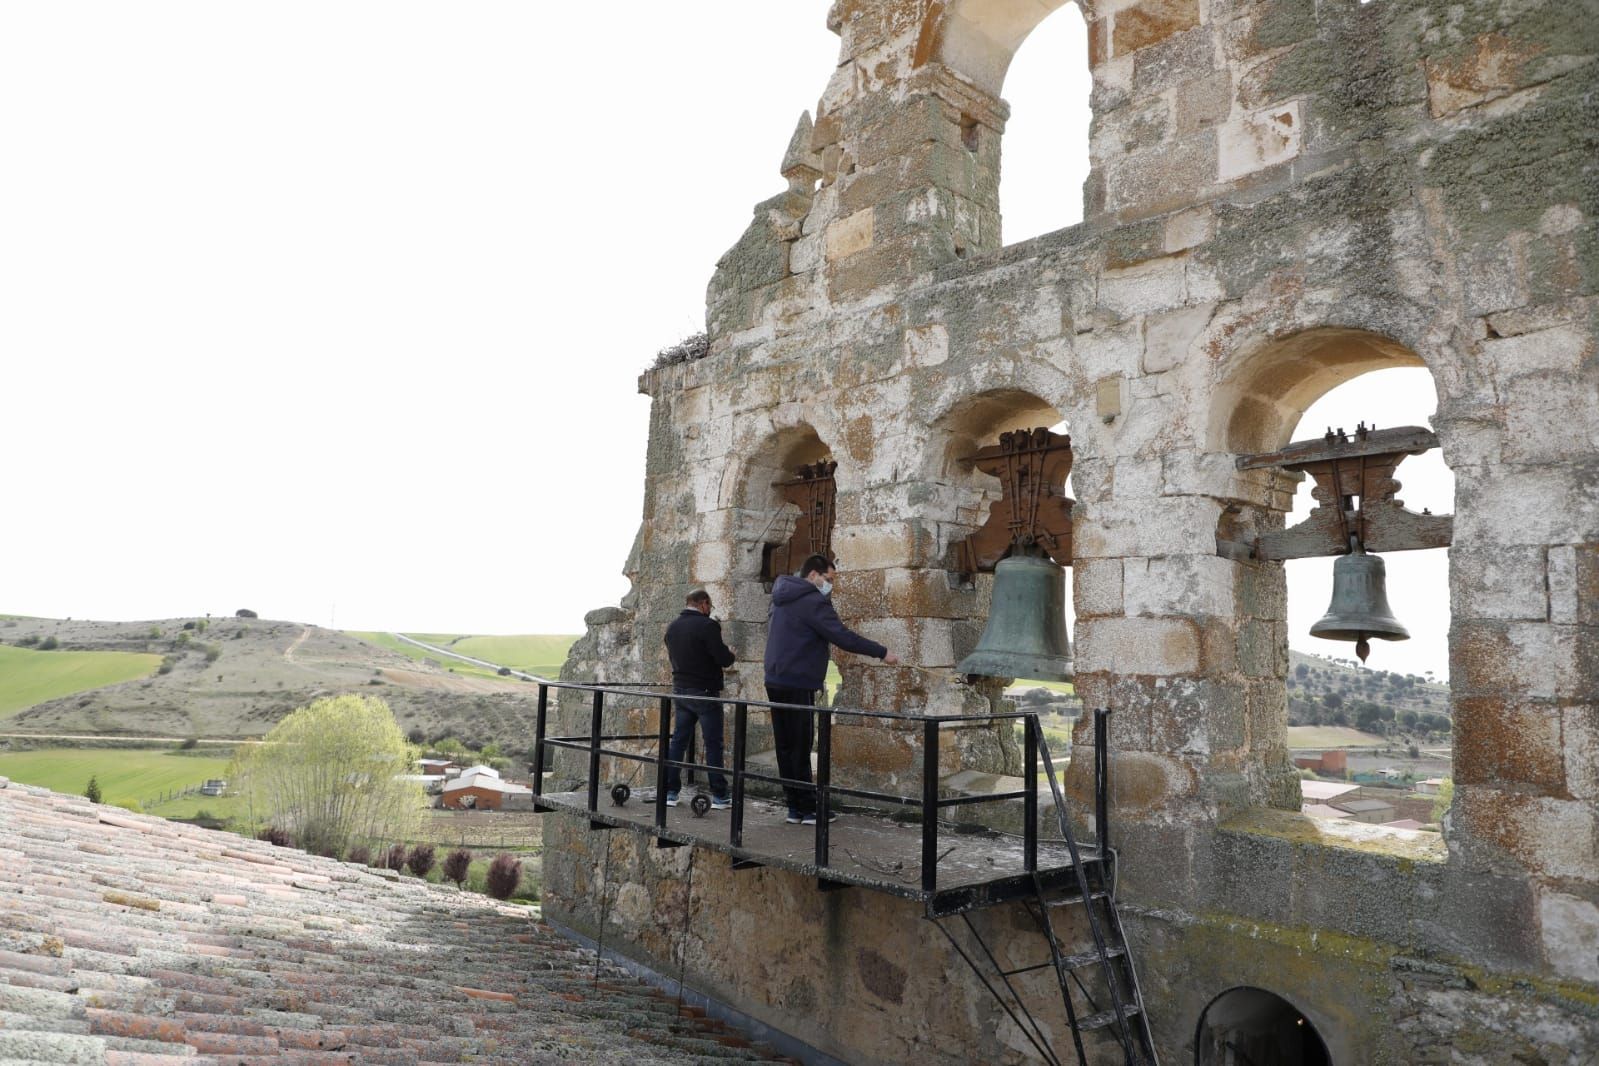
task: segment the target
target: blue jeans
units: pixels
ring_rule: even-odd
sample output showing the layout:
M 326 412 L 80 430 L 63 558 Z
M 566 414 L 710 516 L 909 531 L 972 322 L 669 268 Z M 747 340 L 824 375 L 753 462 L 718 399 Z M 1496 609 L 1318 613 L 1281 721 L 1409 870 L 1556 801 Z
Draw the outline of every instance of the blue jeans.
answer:
M 723 749 L 724 715 L 722 703 L 712 700 L 681 698 L 685 696 L 717 696 L 711 689 L 674 687 L 675 718 L 668 753 L 669 760 L 680 761 L 684 759 L 697 721 L 704 739 L 704 759 L 695 761 L 718 768 L 723 767 Z M 729 796 L 727 782 L 723 774 L 713 771 L 709 774 L 711 793 L 718 798 Z M 669 766 L 667 773 L 667 792 L 678 793 L 681 786 L 681 772 L 678 766 Z

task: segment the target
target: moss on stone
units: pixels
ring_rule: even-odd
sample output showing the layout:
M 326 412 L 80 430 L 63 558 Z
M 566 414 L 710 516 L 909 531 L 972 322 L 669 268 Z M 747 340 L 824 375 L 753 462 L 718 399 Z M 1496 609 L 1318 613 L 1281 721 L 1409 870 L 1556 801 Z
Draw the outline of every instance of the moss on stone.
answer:
M 1225 822 L 1219 827 L 1221 831 L 1272 837 L 1303 846 L 1335 848 L 1402 860 L 1401 872 L 1414 874 L 1419 863 L 1439 864 L 1447 861 L 1447 850 L 1441 836 L 1430 834 L 1413 838 L 1377 827 L 1314 819 L 1296 812 L 1259 809 L 1245 812 Z

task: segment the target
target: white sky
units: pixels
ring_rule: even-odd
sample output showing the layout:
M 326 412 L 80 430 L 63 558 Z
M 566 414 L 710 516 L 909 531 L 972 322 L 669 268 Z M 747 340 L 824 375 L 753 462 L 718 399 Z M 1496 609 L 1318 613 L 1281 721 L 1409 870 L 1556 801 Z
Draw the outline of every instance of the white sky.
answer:
M 759 201 L 784 187 L 776 169 L 799 112 L 813 108 L 837 59 L 838 40 L 824 26 L 828 0 L 698 0 L 688 7 L 641 1 L 604 6 L 484 0 L 464 5 L 384 0 L 147 0 L 0 4 L 0 432 L 7 508 L 0 526 L 0 612 L 116 619 L 230 613 L 237 608 L 338 627 L 463 632 L 579 632 L 584 611 L 615 602 L 628 588 L 619 572 L 639 521 L 648 402 L 634 390 L 655 351 L 702 327 L 704 285 Z M 1018 56 L 1005 92 L 1015 109 L 1005 149 L 1007 239 L 1016 240 L 1078 221 L 1086 162 L 1087 83 L 1080 17 L 1068 8 L 1045 22 Z M 1398 591 L 1410 559 L 1390 560 L 1391 599 L 1422 652 L 1421 603 Z M 1400 420 L 1361 404 L 1339 421 L 1422 422 L 1431 404 Z M 1292 569 L 1298 635 L 1327 603 L 1307 606 Z M 1438 659 L 1407 654 L 1408 668 L 1444 670 Z M 1452 507 L 1409 491 L 1413 506 Z

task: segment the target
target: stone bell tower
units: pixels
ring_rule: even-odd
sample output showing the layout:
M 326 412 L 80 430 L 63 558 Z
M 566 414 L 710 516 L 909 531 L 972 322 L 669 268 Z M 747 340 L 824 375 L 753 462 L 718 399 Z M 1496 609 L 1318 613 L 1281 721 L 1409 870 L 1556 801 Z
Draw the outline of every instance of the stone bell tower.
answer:
M 1109 759 L 1124 905 L 1163 1059 L 1184 1062 L 1250 1023 L 1212 1005 L 1246 986 L 1291 1005 L 1342 1063 L 1432 1062 L 1441 1047 L 1481 1048 L 1479 1062 L 1599 1059 L 1599 668 L 1599 358 L 1595 344 L 1595 19 L 1555 0 L 1257 0 L 839 0 L 828 15 L 841 52 L 814 111 L 793 128 L 768 197 L 717 266 L 707 294 L 708 352 L 640 378 L 653 403 L 645 507 L 623 605 L 595 612 L 562 677 L 635 682 L 665 677 L 659 633 L 695 584 L 731 607 L 726 633 L 741 657 L 731 692 L 760 700 L 770 559 L 821 528 L 784 486 L 829 463 L 828 542 L 844 573 L 834 599 L 847 623 L 900 654 L 897 667 L 843 657 L 837 705 L 936 716 L 992 710 L 997 686 L 970 686 L 955 671 L 982 633 L 993 578 L 963 574 L 959 546 L 986 524 L 1004 489 L 974 458 L 1006 433 L 1068 423 L 1072 461 L 1071 562 L 1076 690 L 1086 706 L 1111 709 Z M 1307 819 L 1287 747 L 1285 558 L 1260 547 L 1282 533 L 1299 472 L 1255 458 L 1281 451 L 1306 407 L 1344 380 L 1384 366 L 1425 366 L 1438 386 L 1431 430 L 1458 479 L 1450 546 L 1455 801 L 1441 834 L 1381 832 Z M 685 965 L 695 988 L 847 1061 L 1026 1062 L 1031 1051 L 913 908 L 774 871 L 690 870 L 689 855 L 550 815 L 546 913 L 666 973 Z M 1092 164 L 1081 225 L 1006 247 L 998 204 L 1009 59 L 1044 17 L 1086 20 L 1093 85 Z M 839 772 L 911 788 L 916 732 L 865 724 L 838 729 Z M 948 796 L 1017 770 L 1013 735 L 981 725 L 949 731 L 939 786 Z M 1080 800 L 1096 753 L 1080 725 L 1068 779 Z M 583 701 L 569 696 L 559 713 L 581 726 Z

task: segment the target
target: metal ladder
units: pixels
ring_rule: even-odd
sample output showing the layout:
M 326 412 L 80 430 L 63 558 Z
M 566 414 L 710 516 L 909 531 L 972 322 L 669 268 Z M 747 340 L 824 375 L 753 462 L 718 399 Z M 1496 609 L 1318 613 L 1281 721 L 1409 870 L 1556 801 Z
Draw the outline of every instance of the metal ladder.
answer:
M 1055 974 L 1078 1062 L 1088 1063 L 1083 1034 L 1105 1032 L 1116 1042 L 1126 1066 L 1158 1066 L 1142 993 L 1115 902 L 1114 854 L 1108 848 L 1105 816 L 1107 764 L 1105 710 L 1095 711 L 1095 758 L 1098 840 L 1092 854 L 1085 855 L 1074 837 L 1054 765 L 1037 718 L 1027 720 L 1049 781 L 1058 824 L 1072 864 L 1073 878 L 1065 888 L 1047 889 L 1035 871 L 1033 898 L 1021 901 L 1049 946 L 1049 960 L 1008 970 L 1001 965 L 967 913 L 958 915 L 988 965 L 986 971 L 940 919 L 934 922 L 1027 1039 L 1050 1066 L 1063 1064 L 1012 978 L 1050 968 Z M 1092 950 L 1077 954 L 1065 954 L 1051 914 L 1071 907 L 1081 907 L 1092 939 Z

